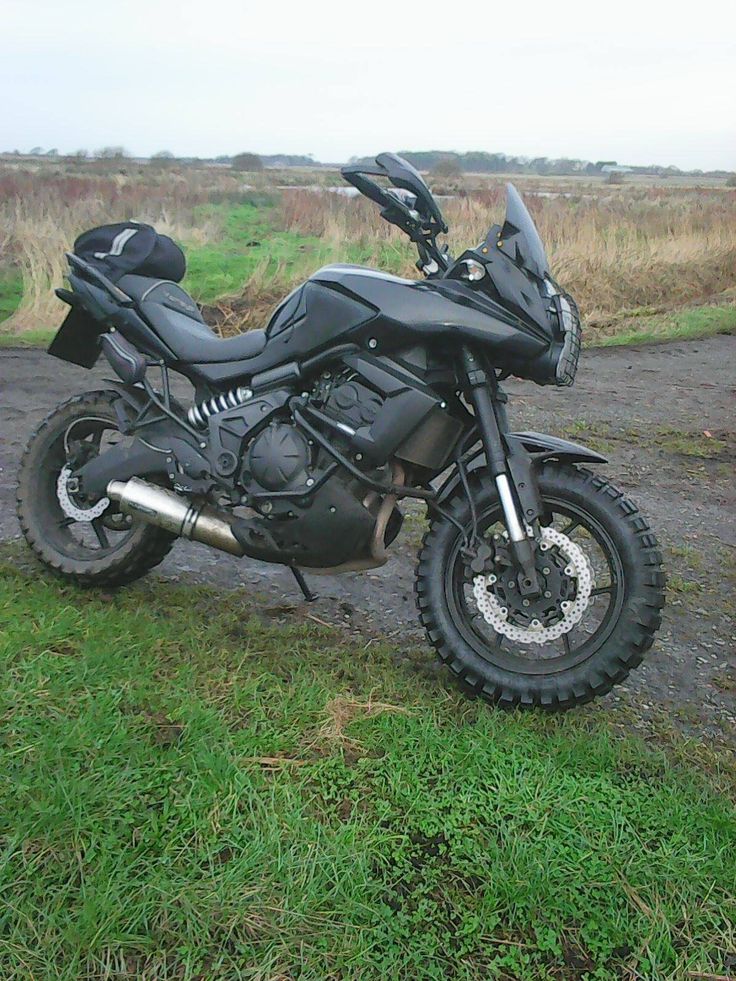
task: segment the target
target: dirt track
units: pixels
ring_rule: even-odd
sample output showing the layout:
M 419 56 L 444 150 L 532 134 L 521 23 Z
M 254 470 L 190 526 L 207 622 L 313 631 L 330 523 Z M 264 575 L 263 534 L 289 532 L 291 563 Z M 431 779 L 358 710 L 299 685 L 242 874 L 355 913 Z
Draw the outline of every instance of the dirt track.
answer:
M 736 336 L 719 336 L 704 341 L 589 352 L 584 357 L 576 386 L 571 390 L 541 389 L 529 384 L 508 384 L 511 420 L 516 428 L 551 432 L 584 442 L 610 457 L 604 472 L 639 503 L 663 544 L 672 588 L 659 640 L 644 664 L 611 698 L 635 706 L 637 713 L 650 714 L 664 710 L 682 726 L 736 740 L 736 611 L 734 607 L 736 560 L 736 490 L 734 483 L 736 392 Z M 97 387 L 111 369 L 98 367 L 91 373 L 54 360 L 39 351 L 13 349 L 0 351 L 0 539 L 12 539 L 20 535 L 14 511 L 15 474 L 18 460 L 30 432 L 50 408 L 71 395 Z M 412 590 L 414 552 L 419 536 L 419 515 L 412 514 L 387 566 L 367 574 L 311 579 L 322 597 L 308 609 L 320 619 L 349 623 L 357 632 L 401 638 L 401 647 L 423 638 L 417 627 Z M 190 543 L 180 543 L 157 572 L 166 579 L 250 587 L 276 613 L 301 601 L 289 572 L 281 568 L 231 558 Z

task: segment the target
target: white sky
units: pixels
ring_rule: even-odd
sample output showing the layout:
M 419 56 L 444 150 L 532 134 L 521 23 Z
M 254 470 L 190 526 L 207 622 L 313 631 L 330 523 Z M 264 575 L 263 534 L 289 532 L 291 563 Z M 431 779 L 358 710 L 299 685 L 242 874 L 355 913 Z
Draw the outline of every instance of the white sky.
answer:
M 620 0 L 528 2 L 507 0 L 401 2 L 256 0 L 2 0 L 0 76 L 0 150 L 57 147 L 62 153 L 120 143 L 137 156 L 165 149 L 181 155 L 211 156 L 239 151 L 309 153 L 326 162 L 400 149 L 482 150 L 520 155 L 616 160 L 635 164 L 674 164 L 683 168 L 736 169 L 736 3 L 705 0 L 687 3 Z

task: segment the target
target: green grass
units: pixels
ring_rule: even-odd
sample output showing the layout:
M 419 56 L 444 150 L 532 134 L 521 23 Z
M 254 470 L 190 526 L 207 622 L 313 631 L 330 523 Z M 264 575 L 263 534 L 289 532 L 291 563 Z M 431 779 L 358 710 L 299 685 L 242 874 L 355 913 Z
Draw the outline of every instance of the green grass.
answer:
M 736 947 L 736 818 L 727 793 L 731 778 L 709 776 L 694 742 L 677 753 L 681 761 L 614 732 L 594 709 L 556 718 L 502 714 L 452 693 L 426 668 L 427 652 L 396 653 L 378 643 L 358 644 L 312 621 L 262 603 L 251 595 L 149 582 L 114 594 L 78 591 L 47 580 L 10 551 L 0 573 L 0 654 L 3 666 L 0 801 L 0 978 L 75 979 L 414 979 L 683 978 L 687 971 L 725 972 Z
M 41 328 L 24 331 L 18 334 L 14 333 L 2 333 L 2 324 L 0 324 L 0 349 L 5 348 L 44 348 L 48 346 L 55 335 L 63 319 L 64 315 L 62 310 L 59 322 L 54 328 Z
M 220 210 L 224 216 L 222 236 L 220 242 L 186 247 L 187 273 L 183 285 L 199 303 L 211 303 L 221 297 L 239 293 L 256 270 L 260 270 L 265 285 L 279 273 L 281 280 L 294 281 L 306 278 L 324 263 L 337 261 L 369 264 L 376 261 L 370 248 L 346 242 L 337 254 L 334 245 L 323 242 L 320 238 L 280 229 L 275 226 L 275 208 L 269 203 L 257 205 L 246 203 L 235 207 L 208 206 L 202 209 L 202 216 Z M 379 257 L 379 264 L 389 268 L 400 259 L 395 244 L 387 243 Z
M 637 318 L 634 326 L 629 326 L 610 336 L 600 336 L 592 335 L 588 344 L 592 347 L 600 346 L 628 345 L 678 340 L 691 340 L 736 331 L 736 306 L 705 306 Z M 627 321 L 627 326 L 635 322 Z
M 12 270 L 0 270 L 0 323 L 10 317 L 15 311 L 19 305 L 23 294 L 23 289 L 22 278 L 19 272 Z
M 690 432 L 668 428 L 647 428 L 643 429 L 615 427 L 604 421 L 591 422 L 584 420 L 577 420 L 565 428 L 561 435 L 572 435 L 582 438 L 587 446 L 605 455 L 614 453 L 617 445 L 623 442 L 661 450 L 669 454 L 691 458 L 695 460 L 713 460 L 728 459 L 731 449 L 725 430 L 722 438 L 711 434 L 707 436 L 703 431 Z
M 220 297 L 239 292 L 259 265 L 267 262 L 275 269 L 281 264 L 293 264 L 303 243 L 299 236 L 286 232 L 275 232 L 273 226 L 273 206 L 268 204 L 257 205 L 246 203 L 236 206 L 209 206 L 202 209 L 204 217 L 207 212 L 220 211 L 224 214 L 222 238 L 218 242 L 200 246 L 186 247 L 187 273 L 183 285 L 200 303 L 210 303 Z

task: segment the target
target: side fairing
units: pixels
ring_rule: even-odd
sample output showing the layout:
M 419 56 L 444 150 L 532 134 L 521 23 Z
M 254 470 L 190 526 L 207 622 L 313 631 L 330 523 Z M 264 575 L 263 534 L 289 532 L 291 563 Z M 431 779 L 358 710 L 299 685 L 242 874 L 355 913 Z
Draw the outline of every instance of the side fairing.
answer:
M 507 352 L 512 357 L 534 357 L 546 348 L 547 339 L 489 297 L 457 280 L 414 281 L 357 266 L 335 265 L 320 269 L 311 280 L 346 293 L 375 308 L 376 318 L 370 325 L 371 335 L 394 346 L 404 346 L 419 339 L 435 341 L 456 340 L 462 337 L 485 345 L 491 353 Z

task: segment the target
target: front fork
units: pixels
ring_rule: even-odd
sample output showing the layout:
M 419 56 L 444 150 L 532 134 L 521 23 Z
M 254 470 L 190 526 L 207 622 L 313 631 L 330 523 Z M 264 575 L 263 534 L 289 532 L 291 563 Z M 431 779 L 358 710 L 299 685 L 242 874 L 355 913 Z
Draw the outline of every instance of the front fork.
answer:
M 518 583 L 520 593 L 525 596 L 539 596 L 540 589 L 536 568 L 536 545 L 533 535 L 526 530 L 541 513 L 542 507 L 532 467 L 524 468 L 523 481 L 517 482 L 504 435 L 506 431 L 506 421 L 499 411 L 497 379 L 493 370 L 487 370 L 482 360 L 468 347 L 463 347 L 463 367 L 488 467 L 497 489 L 509 538 L 510 549 L 520 571 Z M 519 502 L 522 488 L 525 501 L 532 504 L 524 511 Z

